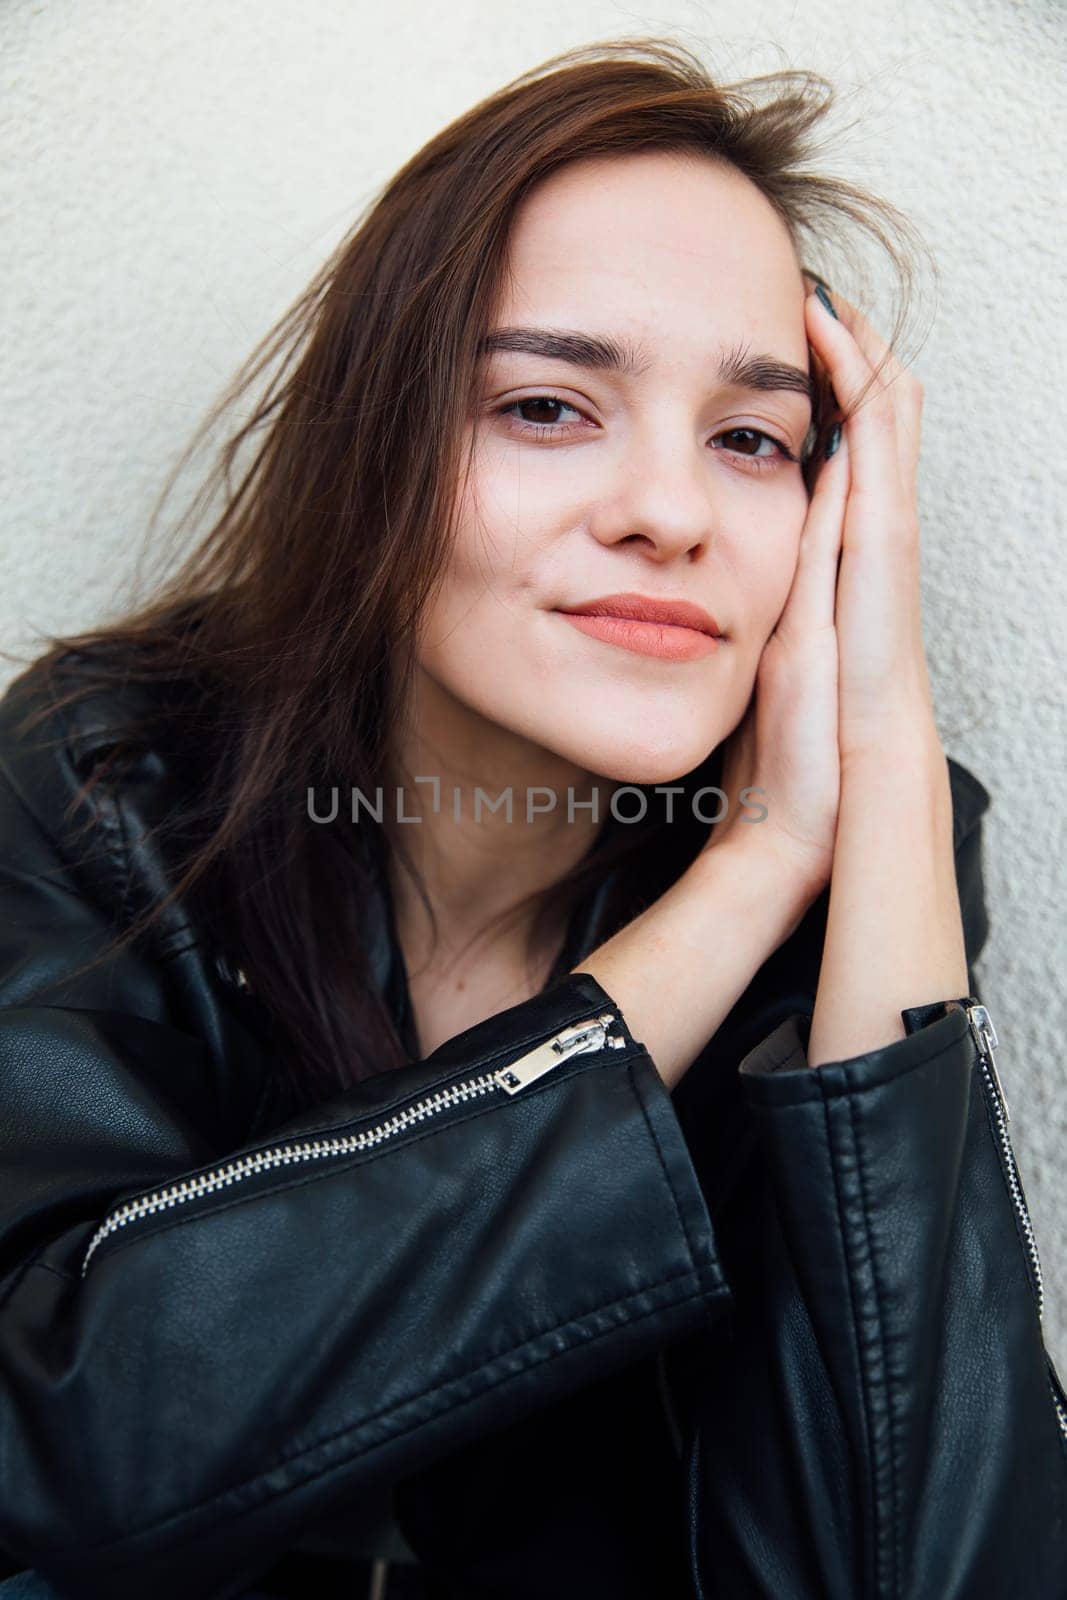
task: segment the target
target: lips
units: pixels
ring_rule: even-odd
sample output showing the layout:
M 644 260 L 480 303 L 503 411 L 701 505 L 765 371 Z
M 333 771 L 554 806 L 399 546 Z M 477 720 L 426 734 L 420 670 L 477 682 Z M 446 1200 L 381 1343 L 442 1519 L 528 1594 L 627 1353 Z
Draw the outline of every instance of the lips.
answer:
M 695 603 L 682 600 L 668 600 L 628 593 L 610 595 L 558 608 L 567 614 L 618 618 L 686 628 L 716 637 L 722 637 L 722 632 L 713 616 Z

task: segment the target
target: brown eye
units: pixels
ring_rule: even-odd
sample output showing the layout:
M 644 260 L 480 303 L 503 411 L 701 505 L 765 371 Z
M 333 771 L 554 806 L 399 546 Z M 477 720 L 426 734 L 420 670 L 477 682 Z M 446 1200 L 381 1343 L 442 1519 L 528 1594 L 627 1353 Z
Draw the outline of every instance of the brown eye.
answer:
M 762 430 L 740 427 L 724 431 L 713 440 L 713 447 L 744 459 L 760 470 L 778 467 L 786 463 L 795 463 L 798 459 L 787 446 Z M 770 447 L 766 452 L 761 448 L 764 444 Z
M 737 442 L 732 442 L 729 448 L 736 449 L 739 453 L 755 455 L 759 454 L 759 446 L 761 441 L 765 440 L 770 444 L 776 446 L 777 442 L 759 431 L 745 428 L 731 429 L 725 434 L 721 436 Z
M 557 413 L 565 404 L 548 396 L 538 396 L 516 402 L 516 408 L 522 420 L 536 424 L 552 423 L 559 420 Z M 532 410 L 534 415 L 528 414 Z M 553 414 L 546 415 L 546 411 Z
M 575 424 L 565 420 L 561 423 L 559 411 L 571 412 L 580 420 L 581 414 L 573 405 L 549 394 L 528 396 L 498 408 L 498 414 L 508 419 L 516 432 L 534 434 L 543 437 L 556 434 L 563 435 L 568 434 Z M 528 412 L 533 412 L 532 417 L 524 414 Z

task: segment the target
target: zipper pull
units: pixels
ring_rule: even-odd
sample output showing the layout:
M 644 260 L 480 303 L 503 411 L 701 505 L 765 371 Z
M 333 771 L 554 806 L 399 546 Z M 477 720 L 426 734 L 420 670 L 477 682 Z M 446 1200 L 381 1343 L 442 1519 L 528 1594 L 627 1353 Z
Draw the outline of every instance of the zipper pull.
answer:
M 987 1058 L 1003 1108 L 1006 1121 L 1011 1121 L 1010 1113 L 997 1067 L 994 1051 L 999 1042 L 987 1008 L 979 1003 L 966 1008 L 967 1019 L 978 1051 Z
M 495 1071 L 492 1075 L 498 1085 L 513 1095 L 542 1076 L 562 1061 L 574 1055 L 609 1048 L 617 1049 L 625 1046 L 625 1038 L 606 1034 L 607 1025 L 617 1020 L 614 1013 L 606 1012 L 593 1019 L 567 1028 L 508 1065 Z

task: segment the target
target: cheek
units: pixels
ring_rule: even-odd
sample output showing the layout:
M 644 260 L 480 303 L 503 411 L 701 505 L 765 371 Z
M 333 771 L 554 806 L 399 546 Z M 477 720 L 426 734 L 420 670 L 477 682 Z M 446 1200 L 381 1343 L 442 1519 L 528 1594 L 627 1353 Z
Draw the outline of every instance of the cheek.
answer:
M 522 482 L 510 461 L 502 464 L 494 452 L 483 446 L 477 447 L 469 480 L 455 496 L 451 540 L 441 584 L 442 591 L 470 599 L 477 591 L 491 598 L 496 593 L 506 602 L 513 590 L 523 587 L 526 574 L 542 540 L 539 534 L 542 512 L 528 483 Z
M 505 519 L 468 491 L 457 504 L 454 526 L 442 570 L 434 589 L 434 598 L 427 609 L 427 616 L 445 628 L 453 625 L 459 615 L 465 614 L 475 607 L 488 616 L 497 600 L 507 603 L 509 592 L 518 579 L 520 552 L 515 532 Z
M 516 654 L 518 616 L 530 605 L 531 571 L 530 547 L 508 526 L 467 512 L 459 521 L 442 574 L 422 612 L 418 628 L 418 655 L 421 663 L 456 691 L 468 692 L 475 680 L 484 679 L 487 659 L 495 663 L 494 673 L 504 676 Z
M 808 494 L 799 478 L 760 500 L 739 525 L 733 544 L 733 565 L 739 593 L 747 597 L 750 632 L 761 642 L 765 642 L 784 609 L 795 573 L 800 540 L 808 508 Z

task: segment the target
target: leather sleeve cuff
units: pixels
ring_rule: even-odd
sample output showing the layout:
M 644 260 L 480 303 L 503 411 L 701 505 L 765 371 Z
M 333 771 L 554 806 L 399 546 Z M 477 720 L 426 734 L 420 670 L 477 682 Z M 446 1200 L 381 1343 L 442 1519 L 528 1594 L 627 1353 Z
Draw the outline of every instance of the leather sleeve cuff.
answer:
M 812 1018 L 809 1013 L 799 1012 L 789 1016 L 741 1060 L 738 1071 L 748 1078 L 805 1069 L 818 1072 L 809 1064 L 807 1053 Z M 900 1012 L 907 1038 L 954 1012 L 964 1012 L 976 1002 L 968 996 L 905 1009 Z M 879 1055 L 893 1048 L 891 1044 L 878 1048 Z

